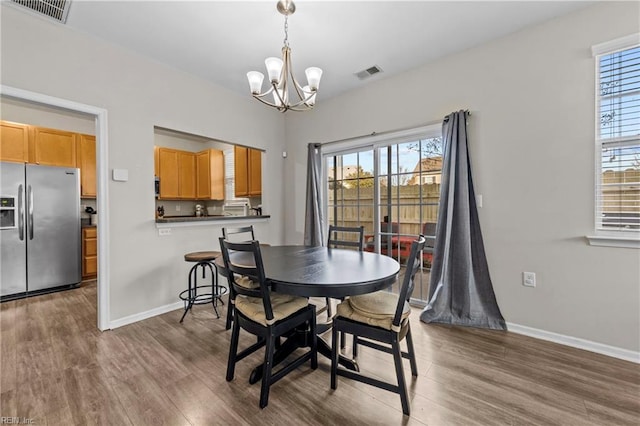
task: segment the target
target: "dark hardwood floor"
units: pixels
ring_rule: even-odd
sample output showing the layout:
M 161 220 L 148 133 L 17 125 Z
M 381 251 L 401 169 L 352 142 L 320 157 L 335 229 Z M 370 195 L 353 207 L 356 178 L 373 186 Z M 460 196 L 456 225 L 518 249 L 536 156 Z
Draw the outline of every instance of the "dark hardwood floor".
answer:
M 272 386 L 268 408 L 258 409 L 259 385 L 248 385 L 249 370 L 260 361 L 260 353 L 238 363 L 234 382 L 224 381 L 230 333 L 224 329 L 224 315 L 216 319 L 210 306 L 197 306 L 180 325 L 181 309 L 111 331 L 99 332 L 96 328 L 96 285 L 85 285 L 78 289 L 32 298 L 2 303 L 0 317 L 0 416 L 33 419 L 33 424 L 64 425 L 363 425 L 640 425 L 640 365 L 511 333 L 423 324 L 418 320 L 419 309 L 414 309 L 411 318 L 418 359 L 419 378 L 410 379 L 408 363 L 405 367 L 411 394 L 411 417 L 403 416 L 398 395 L 338 377 L 338 390 L 330 391 L 329 360 L 319 356 L 319 368 L 313 372 L 307 364 Z M 395 378 L 391 356 L 361 347 L 360 368 L 385 379 Z M 254 342 L 246 334 L 240 345 Z

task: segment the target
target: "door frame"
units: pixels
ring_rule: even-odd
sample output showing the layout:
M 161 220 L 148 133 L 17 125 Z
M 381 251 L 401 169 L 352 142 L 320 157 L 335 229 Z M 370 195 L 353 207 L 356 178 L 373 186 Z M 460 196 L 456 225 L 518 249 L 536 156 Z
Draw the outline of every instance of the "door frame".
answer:
M 97 227 L 98 237 L 98 269 L 97 292 L 97 328 L 102 331 L 110 329 L 109 264 L 109 221 L 108 208 L 109 204 L 108 197 L 108 139 L 107 110 L 102 108 L 26 90 L 0 84 L 0 95 L 44 105 L 66 109 L 71 111 L 89 114 L 95 116 L 96 132 L 96 146 L 97 208 L 100 221 Z

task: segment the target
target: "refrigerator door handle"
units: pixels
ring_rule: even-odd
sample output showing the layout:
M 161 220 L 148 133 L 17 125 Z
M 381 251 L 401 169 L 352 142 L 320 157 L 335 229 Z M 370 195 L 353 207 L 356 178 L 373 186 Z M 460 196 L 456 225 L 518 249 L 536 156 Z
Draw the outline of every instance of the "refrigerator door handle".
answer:
M 18 222 L 19 240 L 24 241 L 24 213 L 25 215 L 24 208 L 24 189 L 22 183 L 18 187 Z
M 34 235 L 33 212 L 34 208 L 33 207 L 33 193 L 31 185 L 28 185 L 28 196 L 27 194 L 28 200 L 28 213 L 29 217 L 28 219 L 29 239 L 33 241 Z

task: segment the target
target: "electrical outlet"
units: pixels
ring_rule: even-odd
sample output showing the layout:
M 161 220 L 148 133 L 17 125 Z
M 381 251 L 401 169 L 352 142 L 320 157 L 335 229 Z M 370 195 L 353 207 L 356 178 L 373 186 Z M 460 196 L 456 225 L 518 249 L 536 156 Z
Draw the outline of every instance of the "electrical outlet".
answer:
M 536 274 L 533 272 L 523 272 L 523 285 L 529 287 L 536 287 Z
M 157 230 L 159 231 L 158 232 L 159 236 L 166 236 L 171 235 L 171 228 L 161 228 Z
M 175 207 L 175 209 L 177 212 L 181 211 L 181 207 L 178 203 Z

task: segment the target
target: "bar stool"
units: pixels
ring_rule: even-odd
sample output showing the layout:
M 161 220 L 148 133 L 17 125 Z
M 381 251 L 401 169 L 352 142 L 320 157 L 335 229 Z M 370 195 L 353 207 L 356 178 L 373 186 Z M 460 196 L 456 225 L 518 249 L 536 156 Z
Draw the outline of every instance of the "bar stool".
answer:
M 221 257 L 221 252 L 215 251 L 203 251 L 190 253 L 183 255 L 186 262 L 197 262 L 190 270 L 188 277 L 188 288 L 180 293 L 179 298 L 184 301 L 185 310 L 179 322 L 182 323 L 184 318 L 193 305 L 212 303 L 213 309 L 219 319 L 220 316 L 217 310 L 217 302 L 219 301 L 224 304 L 221 298 L 229 290 L 224 285 L 220 285 L 218 281 L 217 268 L 214 262 L 216 258 Z M 206 271 L 209 270 L 211 277 L 211 284 L 198 285 L 198 268 L 202 269 L 202 279 L 206 279 Z

